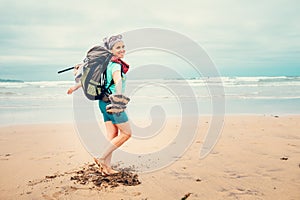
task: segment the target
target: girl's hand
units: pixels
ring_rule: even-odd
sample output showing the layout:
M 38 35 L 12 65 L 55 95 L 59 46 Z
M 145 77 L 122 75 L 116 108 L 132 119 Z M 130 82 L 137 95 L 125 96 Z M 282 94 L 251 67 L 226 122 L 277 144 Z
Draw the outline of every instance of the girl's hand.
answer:
M 81 65 L 82 64 L 78 64 L 74 66 L 74 68 L 73 72 L 74 76 L 75 76 L 77 72 Z
M 74 66 L 74 69 L 78 70 L 81 65 L 82 64 L 78 64 Z
M 69 95 L 73 93 L 74 92 L 73 87 L 72 87 L 68 89 L 67 94 L 69 94 Z
M 67 94 L 71 94 L 75 91 L 81 87 L 82 87 L 81 82 L 77 84 L 76 85 L 69 88 L 67 92 Z

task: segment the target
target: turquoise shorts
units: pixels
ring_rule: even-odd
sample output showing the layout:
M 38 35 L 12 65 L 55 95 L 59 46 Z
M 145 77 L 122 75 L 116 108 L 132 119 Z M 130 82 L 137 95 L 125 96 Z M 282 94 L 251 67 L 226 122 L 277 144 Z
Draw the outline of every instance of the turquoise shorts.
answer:
M 111 103 L 107 102 L 105 102 L 101 100 L 99 100 L 99 108 L 101 112 L 103 115 L 104 122 L 108 121 L 112 121 L 113 124 L 119 124 L 124 123 L 128 121 L 128 117 L 126 113 L 127 112 L 115 113 L 114 114 L 108 113 L 106 111 L 106 106 Z

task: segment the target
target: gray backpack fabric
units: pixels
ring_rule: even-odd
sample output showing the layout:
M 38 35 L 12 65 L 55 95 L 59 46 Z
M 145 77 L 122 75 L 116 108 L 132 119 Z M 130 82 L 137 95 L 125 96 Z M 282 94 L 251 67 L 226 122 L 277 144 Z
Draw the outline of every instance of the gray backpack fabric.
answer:
M 104 95 L 108 96 L 111 92 L 110 93 L 109 87 L 105 88 L 106 82 L 107 84 L 106 76 L 106 72 L 107 66 L 112 57 L 112 55 L 108 50 L 101 46 L 96 46 L 92 48 L 87 52 L 86 60 L 85 58 L 83 69 L 83 73 L 81 78 L 81 82 L 84 93 L 87 98 L 91 100 L 97 100 L 102 99 Z

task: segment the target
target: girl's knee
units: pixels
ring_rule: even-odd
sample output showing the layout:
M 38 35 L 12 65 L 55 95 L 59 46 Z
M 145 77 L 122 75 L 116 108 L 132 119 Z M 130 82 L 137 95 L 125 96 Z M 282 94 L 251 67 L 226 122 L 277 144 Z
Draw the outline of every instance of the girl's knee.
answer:
M 120 131 L 120 133 L 125 135 L 124 137 L 128 138 L 128 139 L 130 138 L 132 134 L 130 126 L 128 122 L 121 124 L 118 125 L 118 127 Z
M 122 135 L 124 139 L 128 140 L 131 136 L 131 132 L 122 132 Z
M 132 135 L 130 131 L 129 133 L 126 133 L 126 136 L 128 140 L 131 136 Z

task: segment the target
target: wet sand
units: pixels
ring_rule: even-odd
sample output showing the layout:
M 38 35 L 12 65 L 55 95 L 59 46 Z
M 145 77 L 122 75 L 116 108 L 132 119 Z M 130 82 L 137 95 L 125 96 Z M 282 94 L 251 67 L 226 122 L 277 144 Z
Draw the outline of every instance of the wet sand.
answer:
M 199 151 L 210 123 L 210 117 L 201 117 L 198 136 L 182 158 L 170 166 L 151 173 L 125 172 L 116 176 L 104 177 L 97 173 L 97 168 L 93 164 L 92 159 L 81 144 L 74 128 L 73 124 L 49 124 L 23 125 L 0 127 L 0 199 L 134 199 L 143 200 L 158 199 L 270 199 L 300 199 L 300 116 L 227 116 L 222 134 L 216 146 L 211 153 L 204 159 L 199 160 Z M 174 128 L 178 125 L 174 121 Z

